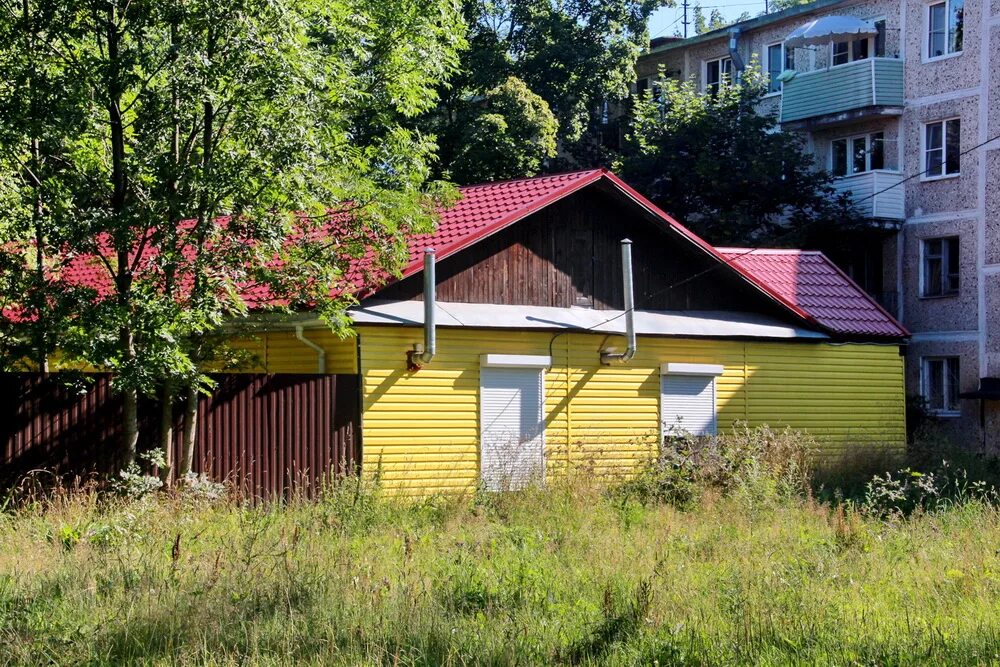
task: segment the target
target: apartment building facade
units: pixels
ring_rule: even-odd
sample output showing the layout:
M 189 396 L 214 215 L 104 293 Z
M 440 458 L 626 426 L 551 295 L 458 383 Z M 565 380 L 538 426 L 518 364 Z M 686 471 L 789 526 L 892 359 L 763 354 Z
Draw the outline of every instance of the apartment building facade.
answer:
M 657 40 L 637 64 L 637 89 L 654 85 L 658 70 L 668 76 L 692 81 L 706 92 L 739 75 L 740 68 L 756 61 L 770 76 L 770 90 L 759 111 L 777 115 L 783 129 L 801 133 L 818 166 L 833 171 L 837 190 L 847 192 L 884 235 L 866 261 L 851 261 L 845 268 L 913 332 L 906 359 L 907 393 L 924 398 L 925 405 L 955 442 L 1000 452 L 1000 312 L 1000 0 L 821 0 L 687 39 Z

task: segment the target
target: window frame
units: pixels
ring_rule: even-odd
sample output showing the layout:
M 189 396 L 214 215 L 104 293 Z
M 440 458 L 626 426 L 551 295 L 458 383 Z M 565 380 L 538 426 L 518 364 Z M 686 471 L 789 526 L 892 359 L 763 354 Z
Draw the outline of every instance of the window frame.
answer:
M 964 27 L 962 48 L 954 51 L 949 50 L 951 41 L 950 36 L 949 20 L 953 0 L 939 0 L 926 3 L 924 10 L 924 25 L 922 45 L 921 51 L 924 63 L 933 62 L 959 56 L 964 52 Z M 944 4 L 944 52 L 940 55 L 933 55 L 931 51 L 931 13 L 934 8 Z M 964 11 L 964 0 L 962 0 Z
M 961 116 L 954 116 L 937 120 L 922 123 L 920 135 L 921 172 L 920 181 L 933 181 L 961 177 Z M 927 173 L 929 169 L 928 151 L 927 140 L 929 127 L 941 124 L 942 142 L 941 149 L 941 173 L 932 175 Z M 958 146 L 954 148 L 958 151 L 959 162 L 958 171 L 948 173 L 947 166 L 949 153 L 948 148 L 948 123 L 957 122 L 959 126 L 958 135 Z
M 941 397 L 942 408 L 927 408 L 928 413 L 937 417 L 955 418 L 961 416 L 961 400 L 958 395 L 961 390 L 961 361 L 959 355 L 930 355 L 921 357 L 920 370 L 920 384 L 921 398 L 930 406 L 932 399 L 932 389 L 929 385 L 931 380 L 930 365 L 936 363 L 943 364 L 941 376 L 942 380 Z M 948 406 L 949 397 L 954 392 L 955 400 L 952 408 Z M 955 363 L 954 374 L 950 373 L 948 367 L 951 362 Z M 956 386 L 952 387 L 952 381 Z
M 780 59 L 781 69 L 778 74 L 788 69 L 787 64 L 788 52 L 783 41 L 769 43 L 765 45 L 764 50 L 765 57 L 764 70 L 769 76 L 769 88 L 765 98 L 782 94 L 783 90 L 783 82 L 771 79 L 771 49 L 776 46 L 780 49 Z M 771 91 L 771 86 L 776 82 L 777 88 Z
M 866 133 L 837 137 L 830 140 L 829 160 L 828 161 L 830 173 L 836 178 L 843 178 L 885 169 L 885 130 L 880 130 Z M 836 174 L 834 158 L 834 144 L 841 141 L 846 142 L 847 148 L 846 161 L 847 171 L 843 174 Z M 858 139 L 865 139 L 865 169 L 858 171 L 853 170 L 853 142 Z M 881 135 L 883 159 L 883 166 L 876 168 L 871 167 L 871 161 L 875 135 Z
M 707 93 L 716 94 L 722 87 L 724 74 L 729 77 L 728 83 L 732 83 L 732 57 L 728 55 L 716 58 L 708 59 L 703 61 L 703 79 L 702 92 Z M 718 83 L 710 84 L 708 79 L 709 65 L 719 62 L 719 78 Z M 727 60 L 729 64 L 728 71 L 724 71 L 723 65 Z M 712 86 L 717 86 L 713 91 Z
M 939 299 L 960 296 L 962 284 L 961 275 L 961 236 L 955 235 L 926 237 L 920 239 L 919 256 L 919 298 L 924 299 Z M 928 255 L 928 244 L 934 241 L 941 241 L 940 257 L 941 265 L 939 291 L 932 293 L 928 291 L 929 281 L 927 262 L 931 259 Z M 950 246 L 953 242 L 956 246 L 955 256 L 956 254 L 958 266 L 952 268 Z M 952 289 L 948 283 L 952 275 L 956 276 L 956 286 Z
M 866 37 L 862 39 L 854 39 L 843 42 L 835 42 L 831 40 L 829 43 L 829 67 L 839 67 L 874 58 L 874 37 Z M 849 45 L 847 50 L 848 60 L 842 63 L 834 63 L 834 52 L 835 44 L 845 43 Z M 867 43 L 867 56 L 863 58 L 854 58 L 854 43 L 863 41 Z

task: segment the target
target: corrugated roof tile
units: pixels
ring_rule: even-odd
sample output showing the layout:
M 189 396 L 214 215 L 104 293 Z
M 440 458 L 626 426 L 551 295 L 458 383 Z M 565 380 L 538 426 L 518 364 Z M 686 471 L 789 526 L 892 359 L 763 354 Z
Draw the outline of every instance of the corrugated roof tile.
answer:
M 754 276 L 759 281 L 770 285 L 781 297 L 812 315 L 821 325 L 836 333 L 849 336 L 870 336 L 896 338 L 908 336 L 908 331 L 821 252 L 777 249 L 716 248 L 730 263 Z
M 720 262 L 727 262 L 750 282 L 801 318 L 841 335 L 898 338 L 908 336 L 907 331 L 821 253 L 793 250 L 721 248 L 716 250 L 671 218 L 610 172 L 600 169 L 462 187 L 459 200 L 450 208 L 441 210 L 437 229 L 434 233 L 414 235 L 408 239 L 409 259 L 402 272 L 403 278 L 421 271 L 423 249 L 434 246 L 439 259 L 453 254 L 566 196 L 601 179 L 607 179 L 623 192 Z M 69 283 L 94 287 L 102 296 L 112 292 L 105 270 L 93 258 L 76 257 L 64 267 L 61 278 Z M 390 277 L 384 274 L 370 274 L 371 255 L 354 262 L 346 277 L 348 282 L 361 297 L 376 293 Z M 244 296 L 251 307 L 268 303 L 267 289 L 258 286 L 245 290 Z

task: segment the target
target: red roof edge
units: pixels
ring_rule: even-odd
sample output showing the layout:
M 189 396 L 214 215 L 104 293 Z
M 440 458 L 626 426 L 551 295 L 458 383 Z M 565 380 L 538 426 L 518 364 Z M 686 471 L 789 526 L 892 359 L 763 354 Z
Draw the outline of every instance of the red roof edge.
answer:
M 755 287 L 776 302 L 809 323 L 828 331 L 831 331 L 811 315 L 796 305 L 783 297 L 770 287 L 733 263 L 700 237 L 675 220 L 668 214 L 653 203 L 610 171 L 602 169 L 602 174 L 638 204 L 666 222 L 675 230 L 700 247 L 716 260 L 729 267 L 750 284 Z
M 910 331 L 881 305 L 878 301 L 873 298 L 845 272 L 834 262 L 821 251 L 806 251 L 809 252 L 814 252 L 822 256 L 830 266 L 872 303 L 875 307 L 903 332 L 905 337 L 909 337 L 912 335 Z
M 475 234 L 470 235 L 437 256 L 438 260 L 444 259 L 464 250 L 475 243 L 504 229 L 513 224 L 599 180 L 609 173 L 605 168 L 600 168 L 575 181 L 571 181 L 559 189 L 523 208 L 518 210 Z M 399 278 L 393 282 L 407 278 L 421 271 L 423 267 L 422 261 L 418 259 L 409 263 L 403 270 Z M 489 182 L 467 186 L 468 188 L 531 180 L 531 177 L 504 181 Z M 364 290 L 358 297 L 363 298 L 373 295 L 386 285 Z

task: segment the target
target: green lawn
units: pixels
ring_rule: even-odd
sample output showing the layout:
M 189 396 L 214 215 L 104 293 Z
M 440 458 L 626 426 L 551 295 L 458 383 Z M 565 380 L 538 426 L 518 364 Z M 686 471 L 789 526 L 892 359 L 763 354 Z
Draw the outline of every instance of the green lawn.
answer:
M 656 664 L 980 664 L 1000 661 L 1000 510 L 975 500 L 907 519 L 880 519 L 803 498 L 770 493 L 704 493 L 684 511 L 665 504 L 642 504 L 575 481 L 499 498 L 438 499 L 407 505 L 345 488 L 317 502 L 253 508 L 172 498 L 99 502 L 90 494 L 77 494 L 0 515 L 0 664 Z

